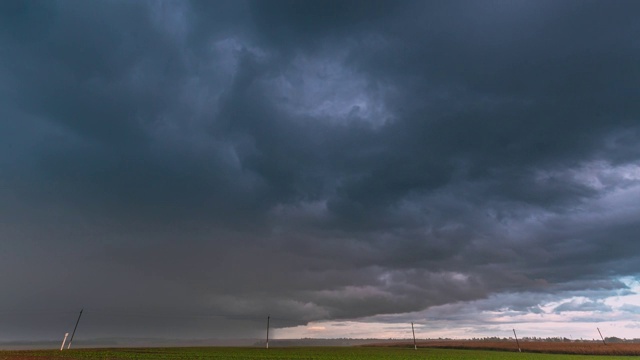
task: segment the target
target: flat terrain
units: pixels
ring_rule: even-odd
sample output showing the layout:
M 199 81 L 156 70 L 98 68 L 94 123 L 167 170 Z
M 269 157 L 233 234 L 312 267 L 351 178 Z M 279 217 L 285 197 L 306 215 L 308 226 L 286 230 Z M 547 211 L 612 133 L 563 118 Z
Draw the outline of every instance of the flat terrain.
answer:
M 520 348 L 525 352 L 564 354 L 597 355 L 617 355 L 640 356 L 640 343 L 610 343 L 605 345 L 601 342 L 596 342 L 592 341 L 586 342 L 550 342 L 520 341 Z M 471 349 L 482 350 L 517 351 L 518 347 L 515 341 L 494 341 L 448 340 L 446 341 L 434 341 L 418 342 L 418 347 L 425 348 Z M 371 345 L 374 346 L 387 347 L 391 346 L 396 347 L 411 347 L 414 345 L 410 342 L 401 342 L 394 344 L 384 343 Z
M 279 360 L 361 360 L 370 359 L 391 360 L 414 359 L 443 360 L 507 360 L 511 359 L 526 360 L 593 360 L 597 357 L 586 355 L 571 355 L 507 352 L 503 351 L 447 349 L 435 348 L 421 348 L 416 351 L 411 348 L 393 347 L 342 347 L 338 348 L 316 347 L 262 349 L 252 348 L 227 348 L 214 347 L 210 348 L 139 348 L 117 349 L 80 349 L 74 350 L 0 351 L 0 360 L 43 360 L 56 359 L 79 360 L 117 360 L 121 359 L 152 360 L 213 359 L 217 360 L 230 359 L 256 360 L 260 359 Z M 627 356 L 606 356 L 607 360 L 629 360 Z

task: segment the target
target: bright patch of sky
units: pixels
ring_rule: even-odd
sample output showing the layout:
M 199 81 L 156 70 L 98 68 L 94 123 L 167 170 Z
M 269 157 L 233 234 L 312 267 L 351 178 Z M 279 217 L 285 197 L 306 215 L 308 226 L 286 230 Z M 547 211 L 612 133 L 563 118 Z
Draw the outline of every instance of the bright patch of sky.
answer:
M 521 310 L 513 310 L 507 302 L 514 298 L 514 294 L 503 294 L 492 296 L 487 299 L 433 307 L 424 311 L 411 314 L 385 315 L 359 321 L 324 321 L 311 322 L 305 326 L 301 326 L 279 329 L 275 334 L 277 338 L 302 338 L 306 337 L 327 338 L 401 338 L 406 339 L 411 337 L 411 322 L 415 322 L 416 338 L 511 337 L 514 327 L 521 337 L 561 337 L 590 340 L 599 338 L 596 327 L 607 337 L 638 338 L 637 330 L 640 326 L 640 281 L 633 277 L 619 278 L 629 289 L 612 291 L 608 290 L 596 291 L 593 298 L 567 294 L 563 297 L 548 300 Z M 482 309 L 492 306 L 499 306 L 493 309 Z M 460 316 L 451 316 L 455 312 Z

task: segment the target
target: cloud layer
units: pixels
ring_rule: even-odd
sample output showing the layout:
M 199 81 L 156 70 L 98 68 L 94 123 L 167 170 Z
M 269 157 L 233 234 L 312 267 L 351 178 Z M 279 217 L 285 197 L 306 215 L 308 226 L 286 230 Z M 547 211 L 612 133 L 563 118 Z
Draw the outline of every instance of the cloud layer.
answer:
M 508 296 L 516 307 L 520 299 L 566 297 L 566 291 L 629 290 L 618 278 L 639 274 L 640 122 L 637 3 L 630 1 L 538 1 L 438 2 L 356 1 L 156 2 L 10 1 L 0 4 L 0 95 L 0 282 L 4 290 L 0 305 L 11 318 L 37 308 L 51 315 L 85 307 L 97 317 L 88 335 L 108 335 L 128 329 L 134 335 L 176 336 L 168 329 L 180 327 L 186 336 L 249 336 L 267 314 L 282 319 L 280 326 L 418 312 L 434 307 Z M 43 337 L 54 337 L 69 324 L 33 315 L 20 334 L 0 327 L 0 338 L 24 337 L 38 327 Z M 558 305 L 556 312 L 576 310 L 608 311 L 599 303 L 582 300 Z

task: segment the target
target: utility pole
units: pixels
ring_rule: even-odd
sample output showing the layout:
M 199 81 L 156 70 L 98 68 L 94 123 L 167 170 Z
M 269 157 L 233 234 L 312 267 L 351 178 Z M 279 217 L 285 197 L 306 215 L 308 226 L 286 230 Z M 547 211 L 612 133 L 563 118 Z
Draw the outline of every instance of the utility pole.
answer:
M 603 337 L 598 327 L 597 329 L 600 335 L 604 345 L 607 345 L 604 338 Z
M 268 316 L 267 319 L 267 325 L 266 342 L 266 349 L 270 348 L 269 347 L 269 330 L 270 316 Z
M 513 331 L 515 338 L 518 348 L 519 352 L 521 352 L 521 350 L 518 339 L 516 333 L 515 329 L 513 329 Z
M 79 322 L 83 312 L 83 309 L 81 309 L 76 323 L 70 339 L 68 345 L 67 349 L 70 349 L 75 333 Z
M 413 335 L 414 349 L 415 350 L 417 350 L 417 347 L 415 335 L 414 326 L 413 322 L 411 322 L 412 331 Z
M 69 334 L 70 333 L 65 333 L 65 334 L 60 350 L 61 351 L 63 350 L 66 340 Z

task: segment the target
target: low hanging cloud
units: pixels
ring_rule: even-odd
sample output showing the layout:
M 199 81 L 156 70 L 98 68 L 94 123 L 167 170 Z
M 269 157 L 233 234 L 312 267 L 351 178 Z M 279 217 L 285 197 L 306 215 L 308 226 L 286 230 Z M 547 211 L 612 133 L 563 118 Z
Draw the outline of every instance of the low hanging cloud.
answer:
M 4 288 L 0 308 L 11 314 L 38 309 L 57 314 L 82 308 L 104 317 L 85 336 L 110 336 L 125 329 L 132 335 L 172 336 L 171 325 L 185 329 L 183 336 L 256 336 L 266 315 L 273 315 L 276 327 L 413 313 L 501 296 L 531 312 L 571 291 L 586 293 L 584 302 L 559 304 L 555 310 L 610 311 L 594 294 L 599 290 L 631 291 L 619 278 L 639 275 L 640 133 L 638 90 L 637 3 L 524 1 L 422 3 L 389 1 L 157 2 L 8 1 L 0 4 L 0 42 L 6 54 L 0 60 L 0 227 L 0 282 Z M 57 337 L 67 324 L 30 315 L 21 333 L 0 328 L 0 339 L 25 338 L 36 325 L 39 337 Z M 503 306 L 488 300 L 484 304 L 497 312 Z M 162 326 L 144 325 L 149 318 L 164 322 Z

